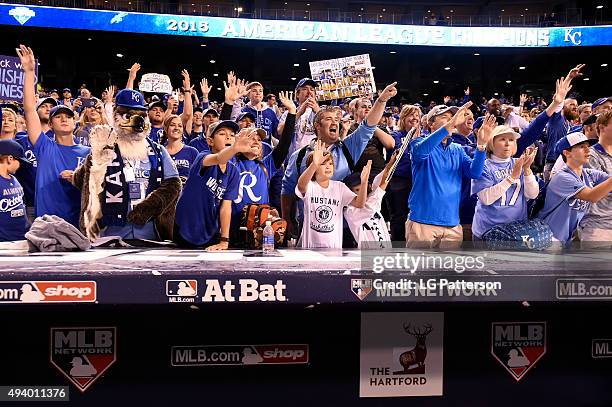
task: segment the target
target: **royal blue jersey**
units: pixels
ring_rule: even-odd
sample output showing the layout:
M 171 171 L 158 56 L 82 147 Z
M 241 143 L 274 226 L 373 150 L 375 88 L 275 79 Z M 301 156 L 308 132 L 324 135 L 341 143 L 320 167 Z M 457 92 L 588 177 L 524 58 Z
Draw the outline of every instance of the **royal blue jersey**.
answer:
M 549 225 L 555 238 L 563 242 L 569 242 L 580 221 L 588 211 L 591 205 L 589 201 L 582 200 L 575 197 L 580 191 L 587 187 L 592 188 L 604 181 L 609 177 L 606 173 L 588 168 L 583 168 L 582 173 L 582 177 L 580 177 L 565 164 L 560 171 L 552 177 L 548 185 L 546 195 L 544 206 L 537 216 L 542 219 Z
M 34 153 L 38 162 L 38 166 L 36 178 L 36 217 L 46 214 L 57 215 L 77 227 L 79 226 L 79 222 L 81 198 L 81 192 L 69 182 L 60 177 L 60 173 L 65 170 L 75 170 L 85 159 L 90 152 L 90 148 L 80 145 L 66 146 L 57 144 L 42 133 L 34 146 Z
M 233 208 L 232 212 L 234 215 L 241 214 L 243 207 L 250 203 L 263 204 L 269 204 L 269 182 L 271 177 L 276 173 L 277 169 L 272 158 L 272 154 L 268 154 L 262 161 L 249 160 L 243 157 L 236 160 L 236 166 L 240 174 L 240 178 L 237 197 L 233 202 Z
M 24 201 L 26 206 L 35 207 L 35 190 L 36 174 L 38 165 L 33 146 L 30 142 L 27 133 L 18 133 L 14 139 L 23 147 L 26 158 L 28 162 L 27 164 L 22 162 L 19 169 L 15 175 L 19 181 L 24 190 Z
M 149 138 L 153 141 L 157 143 L 160 143 L 161 138 L 163 134 L 163 128 L 153 127 L 152 127 L 150 131 Z
M 8 241 L 23 240 L 28 226 L 24 202 L 24 192 L 19 182 L 13 175 L 9 175 L 8 179 L 0 175 L 0 241 Z
M 525 183 L 524 176 L 522 173 L 518 183 L 512 184 L 502 197 L 490 205 L 485 205 L 478 199 L 473 219 L 472 230 L 473 234 L 477 237 L 481 237 L 484 233 L 493 227 L 500 224 L 506 224 L 515 221 L 527 220 L 527 202 L 524 191 Z M 511 174 L 516 158 L 513 158 L 506 162 L 500 162 L 489 159 L 485 161 L 484 167 L 481 178 L 471 181 L 472 187 L 470 192 L 474 195 L 485 189 L 498 184 L 508 178 Z
M 179 176 L 188 177 L 191 166 L 195 160 L 199 153 L 198 150 L 190 146 L 185 145 L 175 154 L 170 154 L 171 158 L 173 159 L 177 167 Z
M 205 137 L 198 137 L 193 139 L 189 142 L 189 146 L 194 148 L 199 152 L 205 152 L 210 155 L 210 148 L 207 141 Z
M 241 112 L 249 112 L 256 118 L 255 123 L 255 127 L 260 128 L 266 131 L 267 137 L 268 141 L 272 135 L 277 138 L 277 129 L 279 121 L 274 110 L 266 106 L 263 110 L 256 110 L 250 106 L 247 105 L 242 108 Z
M 202 167 L 202 162 L 208 153 L 200 153 L 193 164 L 190 171 L 189 176 L 177 205 L 176 218 L 176 224 L 178 228 L 178 232 L 183 239 L 194 245 L 203 245 L 211 241 L 220 231 L 219 213 L 222 200 L 228 200 L 232 201 L 238 197 L 239 173 L 234 164 L 228 162 L 224 173 L 218 165 Z

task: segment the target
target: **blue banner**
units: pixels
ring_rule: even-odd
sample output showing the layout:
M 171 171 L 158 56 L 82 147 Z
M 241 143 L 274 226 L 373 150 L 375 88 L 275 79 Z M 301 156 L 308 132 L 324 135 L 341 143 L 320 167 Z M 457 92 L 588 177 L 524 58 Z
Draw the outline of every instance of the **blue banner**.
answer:
M 136 33 L 178 35 L 200 37 L 261 40 L 324 42 L 399 45 L 476 47 L 572 47 L 612 45 L 612 26 L 534 28 L 512 27 L 455 27 L 346 23 L 230 18 L 199 16 L 148 14 L 131 12 L 91 10 L 53 7 L 0 4 L 0 25 L 95 30 Z
M 14 56 L 8 56 L 0 55 L 0 100 L 9 101 L 14 101 L 23 102 L 23 94 L 24 72 L 19 58 Z M 38 62 L 35 67 L 35 73 L 37 79 L 38 77 Z

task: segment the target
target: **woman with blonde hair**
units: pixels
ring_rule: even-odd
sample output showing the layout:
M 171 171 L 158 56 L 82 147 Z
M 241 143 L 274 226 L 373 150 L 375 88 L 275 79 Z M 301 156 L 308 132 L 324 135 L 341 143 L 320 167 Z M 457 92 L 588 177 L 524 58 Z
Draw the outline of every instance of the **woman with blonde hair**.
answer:
M 74 133 L 75 137 L 75 143 L 84 145 L 85 146 L 90 146 L 89 138 L 89 134 L 95 125 L 102 125 L 109 124 L 104 113 L 104 107 L 102 101 L 94 97 L 90 99 L 81 99 L 83 109 L 81 112 L 81 116 Z
M 412 186 L 412 179 L 411 160 L 407 149 L 405 154 L 401 157 L 394 174 L 387 187 L 386 200 L 389 212 L 389 217 L 391 228 L 391 237 L 392 241 L 405 241 L 405 224 L 408 214 L 408 198 L 410 194 Z M 399 124 L 399 130 L 395 131 L 391 135 L 395 141 L 395 147 L 391 150 L 387 150 L 387 161 L 392 156 L 393 152 L 401 147 L 404 138 L 413 127 L 417 129 L 412 138 L 418 137 L 421 126 L 421 111 L 419 107 L 414 105 L 404 105 L 400 111 Z

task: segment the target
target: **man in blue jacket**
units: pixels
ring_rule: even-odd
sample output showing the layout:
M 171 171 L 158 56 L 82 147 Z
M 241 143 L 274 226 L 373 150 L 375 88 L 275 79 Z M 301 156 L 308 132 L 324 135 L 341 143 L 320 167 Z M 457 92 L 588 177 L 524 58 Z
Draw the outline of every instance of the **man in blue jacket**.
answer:
M 462 175 L 467 176 L 472 179 L 477 179 L 481 176 L 486 156 L 485 152 L 490 133 L 483 131 L 478 132 L 476 149 L 473 160 L 466 153 L 462 146 L 452 142 L 451 135 L 454 129 L 461 126 L 469 116 L 467 111 L 473 102 L 468 102 L 460 108 L 438 105 L 431 109 L 427 116 L 428 123 L 432 130 L 431 135 L 413 140 L 410 145 L 412 161 L 412 170 L 413 186 L 409 199 L 410 214 L 406 226 L 407 247 L 458 248 L 463 240 L 463 232 L 459 217 L 459 207 L 461 195 Z

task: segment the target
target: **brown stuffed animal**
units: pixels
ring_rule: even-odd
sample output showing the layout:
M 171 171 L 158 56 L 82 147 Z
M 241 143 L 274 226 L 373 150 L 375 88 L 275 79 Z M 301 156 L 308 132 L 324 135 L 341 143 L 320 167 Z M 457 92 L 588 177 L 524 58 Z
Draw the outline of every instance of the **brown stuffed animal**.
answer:
M 129 89 L 124 89 L 117 94 L 113 126 L 103 125 L 94 126 L 90 134 L 91 152 L 84 162 L 74 173 L 73 184 L 82 191 L 80 226 L 88 238 L 93 241 L 98 238 L 110 219 L 113 225 L 130 223 L 141 226 L 153 219 L 161 240 L 172 240 L 172 235 L 177 201 L 181 191 L 181 180 L 177 177 L 163 179 L 163 174 L 159 178 L 157 187 L 146 195 L 129 213 L 125 213 L 130 198 L 127 194 L 129 181 L 123 170 L 128 164 L 109 174 L 109 166 L 112 170 L 120 163 L 149 160 L 151 154 L 157 154 L 156 162 L 161 163 L 162 147 L 146 138 L 150 128 L 142 93 Z

